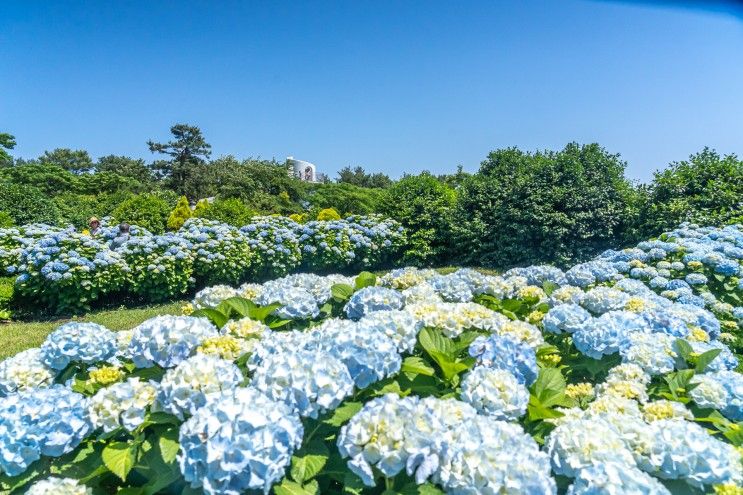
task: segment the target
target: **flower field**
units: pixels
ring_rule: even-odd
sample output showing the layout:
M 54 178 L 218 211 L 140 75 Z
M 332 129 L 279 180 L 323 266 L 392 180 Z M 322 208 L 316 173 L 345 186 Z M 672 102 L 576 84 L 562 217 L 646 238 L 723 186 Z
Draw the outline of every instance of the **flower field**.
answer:
M 272 493 L 279 495 L 330 494 L 743 494 L 743 376 L 738 373 L 743 317 L 743 227 L 707 228 L 688 224 L 629 250 L 611 251 L 564 271 L 547 265 L 516 268 L 494 277 L 465 268 L 444 276 L 430 269 L 400 268 L 379 277 L 365 271 L 356 276 L 289 273 L 300 267 L 325 270 L 376 263 L 380 252 L 341 234 L 335 222 L 296 229 L 287 220 L 267 219 L 237 231 L 220 225 L 189 223 L 174 236 L 140 235 L 89 276 L 68 258 L 94 261 L 105 254 L 76 233 L 30 228 L 23 235 L 34 241 L 2 254 L 45 299 L 54 291 L 68 291 L 61 301 L 71 301 L 77 285 L 106 283 L 151 297 L 167 286 L 182 290 L 168 273 L 214 282 L 198 292 L 180 316 L 157 316 L 128 331 L 114 332 L 94 323 L 74 322 L 59 326 L 43 344 L 0 362 L 0 491 L 37 494 L 205 494 Z M 360 219 L 355 224 L 387 232 L 377 244 L 395 243 L 395 227 L 378 220 Z M 238 284 L 249 270 L 282 277 L 263 282 Z M 40 272 L 49 262 L 69 265 L 59 277 Z M 257 241 L 244 251 L 245 237 Z
M 0 229 L 0 272 L 16 276 L 15 290 L 19 299 L 29 307 L 59 312 L 80 312 L 88 310 L 96 302 L 131 297 L 144 302 L 160 302 L 182 295 L 193 288 L 220 283 L 236 284 L 248 280 L 263 280 L 303 269 L 322 272 L 350 270 L 381 266 L 393 260 L 404 241 L 404 231 L 397 222 L 376 215 L 349 217 L 343 220 L 309 222 L 302 225 L 284 217 L 255 217 L 252 223 L 239 229 L 222 223 L 201 219 L 189 219 L 179 231 L 162 235 L 155 235 L 133 225 L 131 239 L 120 248 L 111 251 L 107 244 L 116 236 L 117 228 L 104 223 L 101 234 L 95 238 L 70 228 L 65 229 L 35 224 L 17 228 Z

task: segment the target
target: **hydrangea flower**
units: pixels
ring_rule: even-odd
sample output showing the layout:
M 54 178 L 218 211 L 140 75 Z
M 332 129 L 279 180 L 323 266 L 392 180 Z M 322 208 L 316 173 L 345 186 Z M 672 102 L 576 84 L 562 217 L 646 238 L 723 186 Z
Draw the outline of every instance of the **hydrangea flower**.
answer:
M 379 332 L 394 341 L 397 347 L 398 352 L 411 352 L 416 345 L 418 333 L 422 327 L 422 323 L 415 318 L 408 312 L 401 310 L 383 310 L 373 312 L 361 318 L 358 323 L 359 332 Z
M 477 359 L 478 364 L 489 367 L 509 371 L 516 377 L 519 382 L 530 386 L 536 379 L 538 372 L 535 352 L 533 348 L 510 337 L 506 336 L 493 335 L 489 337 L 479 337 L 469 346 L 469 354 Z
M 92 495 L 93 491 L 77 480 L 69 478 L 50 477 L 36 482 L 26 491 L 26 495 Z
M 276 314 L 282 318 L 289 319 L 309 319 L 317 317 L 320 311 L 319 307 L 315 298 L 310 292 L 304 289 L 287 285 L 272 285 L 270 286 L 264 286 L 264 289 L 258 297 L 256 301 L 259 305 L 267 305 L 277 303 L 281 305 L 276 311 Z
M 268 495 L 272 485 L 281 479 L 290 463 L 292 454 L 302 445 L 303 428 L 299 417 L 284 404 L 273 401 L 253 388 L 236 388 L 211 397 L 206 404 L 180 426 L 178 460 L 181 472 L 191 487 L 203 489 L 206 494 L 240 493 L 249 489 L 261 490 Z
M 48 388 L 30 390 L 10 395 L 0 400 L 0 470 L 13 477 L 22 473 L 42 455 L 56 457 L 62 455 L 76 448 L 90 431 L 91 427 L 87 414 L 87 400 L 82 396 L 60 385 L 54 385 Z
M 41 361 L 41 351 L 37 348 L 33 348 L 21 352 L 0 362 L 0 398 L 13 393 L 30 389 L 48 387 L 52 382 L 56 374 Z
M 570 303 L 568 304 L 563 304 L 554 307 L 549 310 L 542 321 L 545 331 L 556 334 L 564 333 L 573 333 L 581 328 L 589 322 L 592 318 L 590 313 L 577 304 Z
M 240 291 L 229 286 L 225 285 L 215 285 L 201 290 L 196 293 L 192 302 L 195 309 L 209 308 L 218 306 L 222 301 L 232 297 L 240 296 Z
M 400 310 L 403 306 L 403 299 L 401 294 L 395 290 L 382 287 L 366 287 L 354 293 L 348 302 L 345 307 L 345 311 L 349 318 L 356 320 L 375 311 L 386 310 Z
M 183 316 L 158 316 L 144 322 L 135 328 L 128 350 L 136 367 L 150 367 L 156 364 L 164 368 L 174 367 L 189 357 L 205 338 L 216 337 L 218 333 L 217 329 L 205 318 L 198 318 Z
M 402 361 L 394 341 L 382 333 L 366 333 L 355 324 L 334 325 L 332 319 L 325 324 L 316 328 L 312 335 L 314 340 L 308 344 L 308 348 L 333 355 L 345 364 L 357 387 L 362 389 L 377 381 L 381 380 L 396 373 L 400 370 Z
M 523 384 L 519 382 L 513 374 L 505 370 L 478 366 L 464 376 L 461 385 L 461 397 L 463 401 L 469 403 L 480 413 L 492 416 L 499 420 L 516 420 L 525 414 L 529 399 L 529 391 Z
M 599 315 L 611 311 L 615 311 L 623 309 L 629 300 L 629 296 L 625 293 L 619 290 L 607 287 L 601 286 L 588 290 L 582 300 L 580 304 L 594 314 Z
M 632 454 L 615 425 L 596 416 L 587 418 L 566 420 L 557 426 L 546 439 L 545 446 L 551 461 L 553 471 L 558 474 L 571 477 L 577 476 L 580 471 L 597 463 L 618 462 L 627 466 L 634 466 L 635 462 Z
M 107 360 L 113 357 L 117 351 L 116 338 L 114 333 L 102 326 L 94 323 L 69 322 L 60 326 L 49 335 L 41 347 L 41 361 L 46 365 L 55 370 L 61 370 L 67 367 L 70 363 L 79 362 L 90 364 Z
M 624 363 L 631 363 L 639 366 L 647 373 L 654 376 L 671 372 L 675 366 L 675 362 L 676 354 L 674 350 L 675 338 L 669 335 L 662 333 L 653 333 L 633 332 L 628 337 L 628 341 L 626 346 L 620 349 L 620 354 Z
M 435 480 L 449 493 L 465 493 L 469 494 L 490 493 L 514 493 L 552 495 L 557 493 L 556 484 L 550 473 L 550 464 L 547 455 L 540 450 L 536 442 L 518 425 L 497 421 L 482 417 L 478 417 L 462 425 L 455 431 L 455 440 L 442 454 L 441 466 L 435 474 Z
M 204 354 L 197 354 L 179 363 L 175 368 L 168 370 L 161 380 L 157 395 L 157 409 L 173 414 L 182 420 L 185 415 L 193 415 L 197 409 L 205 404 L 209 396 L 237 387 L 244 379 L 238 367 L 231 362 L 220 358 Z
M 614 462 L 601 462 L 587 467 L 579 471 L 574 482 L 567 490 L 567 495 L 583 495 L 616 494 L 620 493 L 650 495 L 671 495 L 671 492 L 656 479 L 634 467 Z
M 132 377 L 123 382 L 117 383 L 101 389 L 88 401 L 88 411 L 93 428 L 102 428 L 104 432 L 109 432 L 121 427 L 129 431 L 133 431 L 144 422 L 146 411 L 155 401 L 157 389 L 157 384 L 152 382 L 143 382 L 137 377 Z
M 251 385 L 273 400 L 283 402 L 300 415 L 315 418 L 321 413 L 337 408 L 344 399 L 353 393 L 354 383 L 344 363 L 333 356 L 301 350 L 269 356 L 254 373 Z
M 573 334 L 573 341 L 577 349 L 586 356 L 600 360 L 602 356 L 616 353 L 628 344 L 631 333 L 642 331 L 645 327 L 644 321 L 637 314 L 627 311 L 610 311 L 590 321 Z

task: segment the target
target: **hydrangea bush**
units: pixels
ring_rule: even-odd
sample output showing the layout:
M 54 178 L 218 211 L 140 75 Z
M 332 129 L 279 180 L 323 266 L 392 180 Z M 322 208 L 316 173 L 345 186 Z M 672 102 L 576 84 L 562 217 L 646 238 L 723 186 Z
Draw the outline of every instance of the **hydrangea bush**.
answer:
M 732 260 L 743 243 L 739 228 L 711 229 L 684 226 L 679 229 L 689 241 L 654 241 L 565 270 L 543 266 L 521 267 L 493 277 L 466 268 L 447 275 L 413 268 L 396 269 L 379 278 L 366 271 L 354 278 L 338 275 L 292 274 L 260 284 L 215 285 L 197 293 L 186 316 L 159 316 L 119 335 L 91 323 L 69 323 L 55 330 L 42 345 L 0 362 L 0 490 L 33 493 L 124 493 L 431 494 L 734 494 L 743 492 L 743 375 L 738 373 L 740 322 L 716 306 L 667 293 L 679 290 L 700 300 L 735 301 L 737 275 L 724 275 L 727 285 L 711 285 L 708 270 L 733 271 L 716 253 Z M 673 247 L 688 244 L 712 245 L 714 267 L 696 271 L 709 279 L 687 276 L 683 256 L 698 249 Z M 639 259 L 661 263 L 659 275 L 632 261 Z M 657 276 L 669 281 L 663 289 Z
M 395 262 L 405 239 L 405 232 L 396 221 L 374 215 L 350 217 L 344 220 L 316 221 L 303 225 L 284 217 L 256 217 L 253 222 L 239 229 L 220 222 L 191 217 L 178 231 L 156 236 L 144 229 L 132 225 L 130 240 L 113 251 L 108 246 L 118 230 L 103 218 L 101 232 L 94 237 L 68 229 L 39 225 L 0 229 L 0 271 L 16 277 L 15 291 L 20 301 L 35 310 L 43 309 L 61 312 L 82 312 L 107 297 L 130 296 L 142 301 L 157 302 L 181 296 L 194 288 L 222 284 L 236 285 L 246 281 L 256 281 L 283 276 L 300 269 L 324 272 L 379 267 Z

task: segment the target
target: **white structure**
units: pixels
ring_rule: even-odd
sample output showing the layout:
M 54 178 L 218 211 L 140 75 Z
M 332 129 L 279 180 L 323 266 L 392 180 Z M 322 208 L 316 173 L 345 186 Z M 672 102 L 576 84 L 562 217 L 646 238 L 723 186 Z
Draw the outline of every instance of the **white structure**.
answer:
M 295 159 L 291 156 L 287 157 L 287 162 L 290 168 L 289 174 L 301 180 L 308 182 L 316 182 L 316 169 L 315 165 L 309 162 Z

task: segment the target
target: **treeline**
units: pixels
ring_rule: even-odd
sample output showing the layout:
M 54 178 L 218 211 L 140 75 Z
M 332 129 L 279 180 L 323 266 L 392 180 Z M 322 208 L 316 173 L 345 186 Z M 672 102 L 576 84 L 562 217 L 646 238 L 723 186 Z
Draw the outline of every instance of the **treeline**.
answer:
M 317 218 L 320 211 L 331 208 L 341 215 L 381 213 L 401 222 L 410 232 L 404 263 L 423 265 L 457 263 L 498 268 L 547 262 L 564 266 L 588 258 L 606 248 L 632 244 L 687 221 L 713 225 L 743 222 L 743 162 L 734 155 L 721 156 L 708 148 L 655 174 L 651 184 L 635 185 L 624 176 L 626 163 L 597 144 L 580 145 L 572 142 L 560 151 L 525 152 L 515 148 L 492 151 L 473 175 L 458 169 L 455 174 L 436 176 L 426 172 L 394 181 L 383 174 L 370 174 L 360 167 L 342 169 L 334 182 L 325 177 L 320 184 L 308 184 L 291 176 L 286 163 L 257 159 L 239 160 L 231 156 L 211 159 L 211 148 L 197 127 L 181 124 L 171 127 L 172 140 L 164 143 L 149 141 L 147 147 L 162 157 L 149 163 L 128 157 L 106 156 L 94 161 L 84 150 L 56 149 L 32 160 L 14 159 L 2 148 L 11 149 L 15 143 L 11 135 L 0 133 L 0 224 L 24 224 L 36 222 L 83 227 L 90 216 L 108 216 L 142 226 L 156 233 L 165 231 L 180 197 L 194 205 L 200 198 L 198 216 L 241 226 L 256 214 L 292 215 L 299 221 Z

